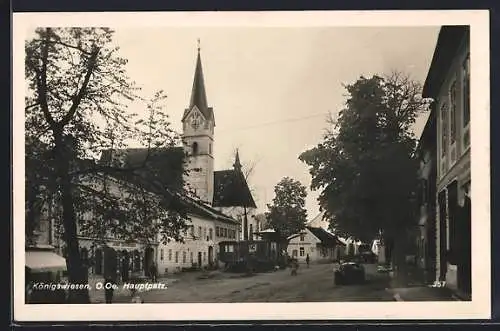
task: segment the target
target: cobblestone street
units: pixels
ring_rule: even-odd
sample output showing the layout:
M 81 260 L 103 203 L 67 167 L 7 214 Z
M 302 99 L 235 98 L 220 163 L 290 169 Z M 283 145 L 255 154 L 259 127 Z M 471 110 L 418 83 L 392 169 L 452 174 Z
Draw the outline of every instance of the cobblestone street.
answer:
M 291 276 L 289 269 L 249 276 L 216 272 L 211 279 L 199 279 L 200 273 L 181 274 L 172 279 L 160 280 L 167 282 L 169 288 L 162 290 L 155 290 L 139 293 L 145 303 L 213 303 L 236 302 L 320 302 L 343 301 L 393 301 L 393 295 L 386 290 L 388 282 L 386 276 L 376 273 L 376 265 L 365 265 L 367 277 L 366 283 L 362 285 L 336 286 L 333 282 L 333 264 L 314 264 L 307 268 L 302 264 L 297 276 Z M 116 293 L 114 303 L 130 302 L 131 297 L 127 291 L 122 290 L 120 285 L 120 290 Z M 92 300 L 97 303 L 104 300 Z

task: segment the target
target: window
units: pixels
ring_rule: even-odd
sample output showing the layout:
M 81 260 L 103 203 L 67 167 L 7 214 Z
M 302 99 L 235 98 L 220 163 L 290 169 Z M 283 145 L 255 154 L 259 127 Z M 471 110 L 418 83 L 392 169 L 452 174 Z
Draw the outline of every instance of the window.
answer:
M 250 224 L 249 229 L 249 238 L 252 239 L 253 237 L 253 224 Z
M 470 58 L 468 53 L 462 65 L 462 69 L 463 101 L 463 125 L 464 127 L 468 125 L 470 121 Z
M 209 143 L 209 154 L 212 154 L 212 143 Z
M 185 251 L 183 251 L 183 263 L 187 263 L 186 262 L 187 255 Z
M 179 261 L 179 253 L 177 250 L 175 253 L 175 263 L 178 263 Z
M 203 238 L 205 239 L 207 236 L 207 229 L 205 226 L 203 229 Z
M 193 239 L 195 235 L 194 230 L 194 226 L 191 225 L 190 228 L 190 234 L 192 238 L 193 236 Z
M 170 248 L 168 251 L 168 260 L 171 261 L 172 259 L 172 251 Z
M 463 113 L 462 115 L 463 121 L 462 119 L 464 129 L 463 132 L 463 151 L 470 146 L 470 132 L 469 128 L 470 118 L 470 63 L 469 56 L 468 54 L 463 63 L 462 68 L 462 104 L 463 102 L 462 109 Z
M 203 252 L 203 261 L 206 261 L 206 252 Z
M 161 249 L 160 252 L 160 260 L 163 261 L 164 259 L 164 249 Z
M 295 257 L 296 258 L 298 254 L 298 251 L 297 250 L 293 250 L 292 253 L 292 257 Z
M 192 153 L 193 155 L 197 155 L 198 153 L 198 143 L 196 142 L 195 141 L 192 145 Z
M 450 142 L 451 144 L 455 143 L 456 139 L 456 110 L 457 106 L 456 93 L 456 83 L 455 81 L 451 84 L 449 94 L 450 92 Z
M 202 229 L 200 225 L 198 228 L 198 237 L 201 237 L 202 235 Z
M 190 252 L 190 263 L 193 263 L 193 252 Z
M 304 234 L 300 234 L 300 241 L 304 241 L 305 239 L 305 235 Z
M 227 228 L 225 228 L 223 229 L 224 235 L 224 236 L 226 239 L 228 235 Z
M 441 154 L 444 159 L 445 155 L 446 157 L 448 140 L 447 141 L 448 135 L 448 107 L 446 103 L 443 103 L 441 107 Z
M 299 250 L 301 258 L 302 257 L 305 255 L 305 251 L 304 247 L 300 247 Z
M 211 227 L 209 230 L 209 240 L 213 240 L 213 230 Z
M 219 231 L 220 228 L 218 227 L 216 227 L 216 232 L 215 233 L 216 237 L 219 237 L 220 236 Z

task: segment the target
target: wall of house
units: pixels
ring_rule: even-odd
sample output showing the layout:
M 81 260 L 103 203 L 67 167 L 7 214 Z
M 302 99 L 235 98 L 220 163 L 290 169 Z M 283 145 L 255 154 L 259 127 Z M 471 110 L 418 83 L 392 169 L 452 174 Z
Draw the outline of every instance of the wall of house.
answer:
M 189 228 L 183 235 L 184 243 L 172 241 L 166 244 L 160 243 L 158 247 L 157 262 L 159 273 L 163 274 L 167 272 L 179 271 L 183 268 L 191 268 L 195 262 L 198 266 L 200 256 L 201 258 L 201 267 L 208 266 L 211 262 L 215 262 L 217 247 L 217 239 L 215 235 L 215 224 L 214 220 L 194 215 L 190 215 L 191 220 Z
M 431 190 L 431 185 L 436 185 L 430 179 L 433 166 L 433 156 L 431 150 L 422 151 L 423 155 L 420 164 L 419 173 L 420 183 L 419 192 L 420 198 L 419 196 L 420 205 L 418 219 L 419 233 L 416 239 L 417 255 L 417 263 L 420 268 L 425 269 L 428 257 L 426 248 L 428 245 L 429 240 L 435 241 L 435 238 L 427 238 L 427 228 L 428 222 L 434 222 L 434 215 L 431 215 L 429 205 L 434 199 L 430 194 Z
M 437 117 L 437 178 L 437 195 L 442 194 L 447 198 L 440 202 L 436 196 L 437 210 L 436 220 L 437 234 L 436 246 L 437 248 L 436 279 L 440 279 L 442 273 L 441 266 L 441 260 L 446 258 L 443 254 L 439 254 L 441 246 L 446 250 L 450 249 L 451 235 L 452 237 L 450 222 L 455 222 L 449 218 L 450 205 L 463 204 L 464 199 L 470 185 L 470 120 L 466 121 L 467 98 L 468 94 L 466 90 L 464 65 L 467 61 L 469 54 L 469 45 L 468 40 L 464 40 L 454 59 L 450 59 L 450 67 L 443 81 L 440 92 L 435 104 Z M 457 265 L 446 260 L 445 266 L 446 270 L 446 281 L 448 287 L 457 288 Z M 454 181 L 458 182 L 457 201 L 451 201 L 448 192 L 448 187 Z M 441 212 L 445 212 L 445 226 L 440 226 Z M 446 232 L 441 241 L 441 231 Z M 455 85 L 455 92 L 451 91 Z
M 238 240 L 244 240 L 244 234 L 243 230 L 244 224 L 244 207 L 222 207 L 218 208 L 221 212 L 241 222 L 238 228 Z M 254 233 L 263 229 L 259 226 L 260 222 L 254 217 L 256 214 L 256 208 L 247 208 L 247 219 L 249 238 L 250 240 L 250 233 L 253 233 L 252 240 L 258 240 L 261 238 L 257 236 Z
M 322 242 L 307 229 L 303 231 L 302 230 L 301 235 L 298 235 L 290 239 L 287 248 L 287 252 L 289 256 L 296 258 L 300 261 L 305 262 L 308 253 L 311 261 L 315 260 L 317 261 L 320 257 L 316 245 Z

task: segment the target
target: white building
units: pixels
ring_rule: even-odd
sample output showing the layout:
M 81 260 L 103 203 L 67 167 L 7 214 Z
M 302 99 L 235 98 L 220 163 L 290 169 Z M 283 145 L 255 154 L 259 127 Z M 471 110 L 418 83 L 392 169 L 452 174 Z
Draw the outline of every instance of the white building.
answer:
M 307 256 L 309 256 L 310 262 L 331 261 L 339 260 L 343 255 L 345 248 L 341 241 L 339 241 L 337 237 L 320 227 L 312 227 L 308 226 L 302 231 L 293 235 L 288 238 L 289 242 L 287 248 L 288 255 L 302 262 L 306 261 Z
M 470 37 L 469 26 L 443 26 L 440 31 L 430 68 L 424 85 L 423 96 L 434 99 L 430 119 L 435 115 L 436 122 L 435 135 L 437 172 L 436 177 L 436 218 L 436 280 L 446 282 L 447 286 L 466 297 L 471 297 L 471 183 L 470 124 L 472 111 L 470 101 Z

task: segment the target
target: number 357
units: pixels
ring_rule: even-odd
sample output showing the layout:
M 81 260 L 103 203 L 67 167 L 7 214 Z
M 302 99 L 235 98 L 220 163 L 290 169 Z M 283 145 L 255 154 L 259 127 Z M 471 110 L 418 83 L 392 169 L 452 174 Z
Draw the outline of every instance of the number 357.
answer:
M 432 287 L 436 287 L 441 288 L 446 286 L 446 282 L 444 281 L 435 281 L 432 286 Z

